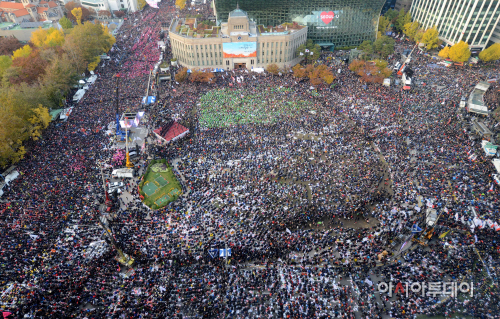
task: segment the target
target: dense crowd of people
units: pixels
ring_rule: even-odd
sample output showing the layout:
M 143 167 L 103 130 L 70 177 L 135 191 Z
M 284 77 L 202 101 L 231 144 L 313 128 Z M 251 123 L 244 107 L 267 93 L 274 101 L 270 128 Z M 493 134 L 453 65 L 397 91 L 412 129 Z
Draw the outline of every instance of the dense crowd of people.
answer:
M 21 175 L 5 187 L 0 206 L 0 300 L 3 311 L 15 318 L 413 318 L 420 314 L 488 318 L 497 317 L 500 303 L 498 286 L 500 239 L 493 225 L 499 222 L 499 189 L 492 179 L 494 168 L 478 141 L 470 138 L 469 116 L 458 108 L 462 96 L 467 95 L 478 82 L 496 77 L 497 67 L 440 67 L 427 55 L 416 50 L 411 59 L 415 85 L 408 92 L 397 86 L 366 85 L 341 62 L 345 52 L 324 53 L 318 62 L 338 70 L 335 87 L 320 86 L 312 92 L 309 82 L 296 80 L 291 73 L 278 76 L 236 70 L 217 74 L 210 83 L 168 83 L 158 87 L 159 101 L 146 108 L 147 128 L 154 129 L 173 117 L 190 129 L 189 136 L 165 146 L 150 133 L 140 165 L 143 169 L 151 158 L 167 158 L 183 186 L 183 195 L 166 207 L 152 211 L 139 200 L 136 178 L 123 180 L 127 183 L 109 220 L 113 242 L 99 225 L 104 203 L 100 165 L 109 173 L 115 162 L 106 129 L 115 118 L 115 89 L 118 84 L 120 111 L 140 109 L 147 87 L 149 73 L 161 56 L 157 43 L 162 38 L 161 25 L 175 14 L 172 1 L 163 2 L 155 9 L 149 7 L 130 16 L 119 29 L 110 59 L 98 68 L 98 77 L 65 123 L 50 125 L 40 141 L 30 143 L 24 160 L 15 166 Z M 412 289 L 388 294 L 379 291 L 379 283 L 425 283 L 468 282 L 468 288 L 454 297 Z M 439 213 L 436 235 L 427 243 L 411 242 L 410 226 L 416 224 L 425 229 L 425 213 L 433 209 Z M 118 263 L 114 244 L 136 260 L 132 269 Z M 388 63 L 393 65 L 413 43 L 399 41 Z M 492 111 L 496 108 L 498 85 L 494 82 L 484 99 Z M 218 98 L 228 109 L 214 115 L 208 100 Z M 231 112 L 252 108 L 257 115 L 245 114 L 245 122 Z M 231 256 L 220 258 L 218 249 L 231 248 Z M 213 13 L 204 6 L 199 12 L 206 18 Z M 168 45 L 162 56 L 168 61 L 172 56 Z M 493 128 L 497 122 L 490 116 L 486 120 Z M 225 96 L 217 95 L 214 90 L 226 90 Z M 272 121 L 261 118 L 265 113 L 272 115 Z

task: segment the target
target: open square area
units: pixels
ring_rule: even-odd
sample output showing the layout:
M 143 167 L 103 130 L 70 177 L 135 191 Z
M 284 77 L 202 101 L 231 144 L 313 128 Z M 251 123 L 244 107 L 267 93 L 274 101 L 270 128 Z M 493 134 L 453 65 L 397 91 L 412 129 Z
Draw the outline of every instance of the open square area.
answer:
M 141 196 L 143 196 L 143 202 L 152 209 L 158 209 L 168 204 L 178 198 L 182 192 L 182 188 L 180 184 L 166 160 L 153 160 L 148 167 L 139 184 L 139 189 Z

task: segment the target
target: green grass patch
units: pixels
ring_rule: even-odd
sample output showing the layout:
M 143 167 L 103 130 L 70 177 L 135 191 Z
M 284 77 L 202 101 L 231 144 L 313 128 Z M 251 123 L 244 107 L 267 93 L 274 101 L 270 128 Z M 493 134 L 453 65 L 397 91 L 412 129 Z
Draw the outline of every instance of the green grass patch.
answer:
M 172 168 L 165 159 L 160 160 L 152 160 L 139 184 L 139 193 L 144 197 L 143 201 L 149 208 L 156 209 L 163 207 L 176 200 L 182 193 L 182 188 L 179 182 L 173 173 Z
M 306 98 L 300 99 L 293 95 L 293 90 L 288 88 L 280 88 L 261 86 L 257 88 L 258 94 L 248 94 L 242 90 L 225 88 L 211 91 L 202 96 L 200 100 L 200 113 L 199 122 L 202 127 L 211 128 L 250 124 L 270 124 L 275 123 L 282 118 L 293 117 L 300 115 L 302 110 L 308 110 L 314 107 L 314 103 Z

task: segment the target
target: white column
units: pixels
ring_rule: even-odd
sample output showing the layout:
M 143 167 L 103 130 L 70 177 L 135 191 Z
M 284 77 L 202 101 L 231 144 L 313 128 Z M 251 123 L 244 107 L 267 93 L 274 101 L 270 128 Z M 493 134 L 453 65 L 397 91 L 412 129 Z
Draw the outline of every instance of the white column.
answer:
M 464 31 L 467 26 L 467 22 L 466 22 L 464 26 L 464 21 L 467 21 L 470 19 L 470 14 L 467 13 L 468 7 L 469 9 L 469 4 L 473 1 L 477 4 L 477 0 L 464 0 L 464 2 L 459 14 L 456 16 L 457 22 L 453 31 L 451 35 L 450 36 L 451 41 L 454 43 L 458 43 L 461 39 L 463 34 L 462 35 L 462 31 L 463 29 Z M 465 20 L 465 15 L 469 15 L 469 19 Z

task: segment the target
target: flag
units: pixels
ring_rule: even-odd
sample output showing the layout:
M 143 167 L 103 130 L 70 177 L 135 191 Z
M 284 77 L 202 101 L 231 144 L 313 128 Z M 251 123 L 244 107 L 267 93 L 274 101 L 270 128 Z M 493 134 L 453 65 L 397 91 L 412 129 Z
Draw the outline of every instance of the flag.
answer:
M 286 227 L 286 232 L 291 235 L 292 234 L 290 230 L 287 228 Z
M 477 234 L 474 235 L 475 240 L 475 244 L 478 240 L 477 237 Z
M 315 52 L 310 52 L 310 55 L 313 55 L 314 53 Z
M 493 192 L 493 186 L 494 188 L 493 183 L 491 183 L 490 190 L 489 188 L 488 192 Z
M 301 51 L 300 54 L 300 56 L 303 56 L 304 55 Z
M 309 49 L 305 49 L 305 52 L 309 52 Z
M 455 215 L 455 220 L 458 221 L 459 220 L 459 216 L 457 212 Z

